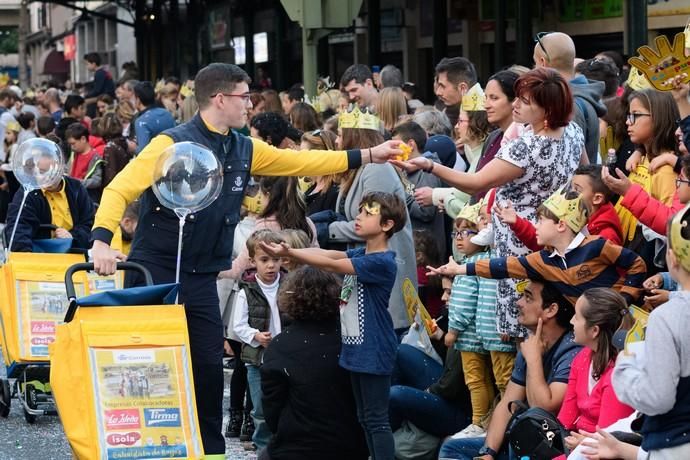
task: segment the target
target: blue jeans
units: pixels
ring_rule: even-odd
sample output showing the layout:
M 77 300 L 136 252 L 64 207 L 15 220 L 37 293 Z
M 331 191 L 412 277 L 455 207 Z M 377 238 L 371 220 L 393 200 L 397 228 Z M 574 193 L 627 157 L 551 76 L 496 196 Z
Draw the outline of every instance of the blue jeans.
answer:
M 479 437 L 477 438 L 467 438 L 447 441 L 442 444 L 439 454 L 439 460 L 473 460 L 474 457 L 478 456 L 479 451 L 483 446 L 485 441 L 485 437 Z M 510 457 L 506 449 L 501 449 L 498 454 L 495 460 L 508 460 Z
M 247 364 L 247 378 L 251 396 L 253 407 L 251 414 L 255 426 L 255 430 L 252 439 L 258 450 L 265 448 L 267 446 L 271 436 L 271 433 L 265 421 L 262 404 L 262 393 L 261 384 L 260 367 L 253 365 Z
M 424 390 L 428 388 L 439 379 L 443 372 L 443 365 L 434 360 L 420 350 L 410 345 L 404 344 L 399 345 L 392 377 L 392 385 L 403 385 L 421 390 Z
M 351 380 L 357 412 L 358 419 L 364 430 L 367 443 L 372 460 L 394 460 L 394 441 L 389 421 L 388 406 L 388 400 L 390 389 L 390 376 L 384 376 L 355 372 L 351 372 Z
M 441 438 L 455 433 L 465 428 L 472 419 L 459 407 L 434 394 L 418 389 L 407 386 L 396 385 L 390 388 L 390 406 L 389 410 L 392 431 L 396 431 L 401 425 L 404 420 L 408 420 L 422 430 L 430 434 Z

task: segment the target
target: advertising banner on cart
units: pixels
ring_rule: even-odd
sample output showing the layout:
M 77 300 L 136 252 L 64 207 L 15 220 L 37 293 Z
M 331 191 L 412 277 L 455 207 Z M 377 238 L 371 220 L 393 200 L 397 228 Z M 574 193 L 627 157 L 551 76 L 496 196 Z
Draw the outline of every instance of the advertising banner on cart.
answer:
M 196 429 L 190 421 L 189 405 L 191 379 L 183 363 L 185 350 L 183 346 L 149 348 L 117 349 L 90 348 L 94 388 L 96 413 L 100 442 L 106 459 L 125 459 L 186 458 L 188 450 L 195 451 L 189 445 L 195 438 L 191 431 Z

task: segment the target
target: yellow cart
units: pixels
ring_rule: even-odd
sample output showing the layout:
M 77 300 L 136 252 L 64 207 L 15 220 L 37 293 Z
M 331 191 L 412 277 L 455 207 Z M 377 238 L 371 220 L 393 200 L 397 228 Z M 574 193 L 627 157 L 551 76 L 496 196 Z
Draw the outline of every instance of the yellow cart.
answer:
M 121 263 L 118 268 L 141 270 L 145 275 L 150 286 L 112 291 L 78 299 L 71 278 L 84 270 L 93 270 L 93 264 L 77 264 L 66 271 L 65 283 L 70 304 L 64 324 L 58 326 L 56 340 L 50 347 L 51 364 L 50 381 L 62 424 L 75 456 L 79 459 L 105 459 L 204 458 L 197 417 L 186 319 L 183 306 L 174 304 L 177 288 L 175 284 L 152 286 L 149 272 L 139 264 Z

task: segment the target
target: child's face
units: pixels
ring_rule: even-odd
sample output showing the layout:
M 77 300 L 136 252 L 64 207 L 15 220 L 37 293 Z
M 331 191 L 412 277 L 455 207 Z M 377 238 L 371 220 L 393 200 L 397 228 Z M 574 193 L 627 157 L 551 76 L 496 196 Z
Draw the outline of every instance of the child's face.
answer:
M 88 152 L 91 148 L 86 137 L 82 137 L 77 139 L 71 137 L 66 140 L 74 152 L 79 154 Z
M 259 247 L 256 247 L 254 257 L 250 259 L 257 271 L 256 275 L 263 283 L 272 283 L 276 280 L 280 270 L 282 261 L 280 257 L 273 257 L 267 254 L 264 250 Z
M 359 213 L 355 219 L 355 233 L 364 239 L 378 235 L 386 230 L 382 223 L 380 214 L 371 214 L 364 205 L 361 205 Z
M 590 209 L 594 207 L 602 204 L 603 200 L 602 194 L 594 192 L 591 179 L 586 175 L 575 175 L 572 179 L 572 185 L 574 190 L 580 193 L 582 200 L 587 204 Z
M 583 310 L 589 307 L 588 303 L 584 296 L 580 296 L 577 301 L 575 307 L 575 312 L 570 322 L 573 327 L 574 339 L 575 343 L 585 346 L 591 347 L 592 345 L 596 343 L 596 338 L 598 334 L 598 328 L 594 327 L 589 328 L 583 314 Z
M 559 224 L 554 222 L 552 219 L 539 215 L 537 223 L 535 227 L 537 239 L 537 243 L 542 246 L 551 246 L 555 240 L 558 234 L 558 228 Z
M 9 130 L 6 130 L 5 137 L 5 143 L 7 144 L 11 144 L 17 141 L 17 134 L 13 131 Z
M 467 255 L 471 255 L 480 250 L 480 247 L 470 241 L 471 237 L 477 234 L 476 230 L 472 229 L 465 219 L 459 219 L 455 225 L 455 244 L 458 251 L 463 254 Z
M 85 115 L 85 106 L 82 104 L 72 109 L 70 115 L 77 119 L 77 120 L 81 120 Z
M 684 204 L 690 202 L 690 184 L 689 180 L 684 171 L 681 172 L 678 178 L 681 182 L 677 182 L 678 186 L 677 191 L 680 202 Z

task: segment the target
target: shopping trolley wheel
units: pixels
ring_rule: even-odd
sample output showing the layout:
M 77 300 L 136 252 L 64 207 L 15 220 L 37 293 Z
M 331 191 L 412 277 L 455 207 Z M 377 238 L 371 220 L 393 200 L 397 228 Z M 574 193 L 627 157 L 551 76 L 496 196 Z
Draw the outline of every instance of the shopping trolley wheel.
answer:
M 26 403 L 29 408 L 33 410 L 37 408 L 36 395 L 36 390 L 33 384 L 26 384 L 24 394 Z M 37 416 L 29 413 L 24 407 L 24 413 L 25 419 L 27 423 L 32 424 L 36 422 Z
M 11 404 L 11 393 L 9 383 L 9 381 L 5 379 L 0 379 L 0 417 L 5 418 L 9 416 Z

